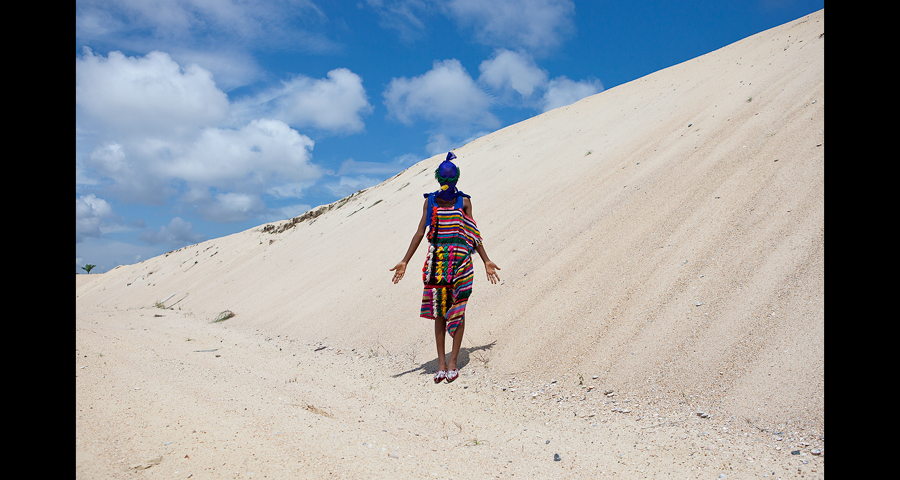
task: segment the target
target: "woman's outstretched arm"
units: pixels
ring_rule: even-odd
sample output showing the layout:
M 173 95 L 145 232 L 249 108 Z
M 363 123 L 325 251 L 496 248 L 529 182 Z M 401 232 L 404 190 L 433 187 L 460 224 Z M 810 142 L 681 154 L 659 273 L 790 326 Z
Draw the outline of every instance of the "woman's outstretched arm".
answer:
M 484 263 L 488 280 L 493 284 L 496 284 L 500 279 L 495 270 L 500 270 L 500 267 L 490 260 L 482 244 L 477 244 L 476 250 Z M 463 208 L 465 214 L 474 220 L 472 213 L 472 205 L 469 198 L 464 198 L 464 204 Z
M 427 199 L 423 206 L 423 212 L 416 232 L 411 241 L 406 254 L 402 261 L 389 270 L 395 272 L 393 278 L 393 283 L 398 283 L 404 276 L 407 264 L 411 259 L 425 235 L 427 208 Z

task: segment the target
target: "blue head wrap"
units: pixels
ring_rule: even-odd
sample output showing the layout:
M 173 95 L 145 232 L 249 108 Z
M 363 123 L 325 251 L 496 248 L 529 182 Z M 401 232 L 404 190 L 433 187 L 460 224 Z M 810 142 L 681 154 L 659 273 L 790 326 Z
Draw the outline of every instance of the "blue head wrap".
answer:
M 435 176 L 441 185 L 441 189 L 436 194 L 437 197 L 448 201 L 454 201 L 458 192 L 456 188 L 456 184 L 459 178 L 460 172 L 459 168 L 450 161 L 457 157 L 453 152 L 448 152 L 446 159 L 438 167 L 435 172 Z

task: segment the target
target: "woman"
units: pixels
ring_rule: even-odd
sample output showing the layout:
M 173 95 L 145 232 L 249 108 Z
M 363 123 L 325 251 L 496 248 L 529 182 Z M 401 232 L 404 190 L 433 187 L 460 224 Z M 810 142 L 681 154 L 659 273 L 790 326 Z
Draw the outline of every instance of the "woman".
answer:
M 500 280 L 496 272 L 501 269 L 489 259 L 484 249 L 480 233 L 472 216 L 472 205 L 470 197 L 457 189 L 456 184 L 459 178 L 459 168 L 451 162 L 457 156 L 450 152 L 435 172 L 435 176 L 442 187 L 437 191 L 426 195 L 422 217 L 404 259 L 389 271 L 395 271 L 393 278 L 395 285 L 403 277 L 408 263 L 425 235 L 426 227 L 430 227 L 428 233 L 429 247 L 423 272 L 424 289 L 420 317 L 434 319 L 434 327 L 438 358 L 438 370 L 434 377 L 434 383 L 452 382 L 459 376 L 457 361 L 465 325 L 465 308 L 471 292 L 474 273 L 472 258 L 473 251 L 478 252 L 484 264 L 488 280 L 494 285 Z M 453 343 L 449 363 L 445 358 L 445 329 L 451 336 Z

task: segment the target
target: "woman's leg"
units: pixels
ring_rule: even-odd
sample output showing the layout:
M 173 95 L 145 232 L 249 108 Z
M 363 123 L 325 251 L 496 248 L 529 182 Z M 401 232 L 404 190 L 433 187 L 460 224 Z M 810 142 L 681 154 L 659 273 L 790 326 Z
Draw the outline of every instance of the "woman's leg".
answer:
M 448 370 L 445 355 L 445 339 L 446 319 L 440 315 L 439 317 L 435 319 L 434 327 L 437 350 L 438 358 L 438 370 Z
M 451 355 L 449 363 L 449 369 L 457 369 L 457 359 L 461 346 L 464 331 L 465 321 L 463 320 L 456 329 L 453 337 L 453 341 Z

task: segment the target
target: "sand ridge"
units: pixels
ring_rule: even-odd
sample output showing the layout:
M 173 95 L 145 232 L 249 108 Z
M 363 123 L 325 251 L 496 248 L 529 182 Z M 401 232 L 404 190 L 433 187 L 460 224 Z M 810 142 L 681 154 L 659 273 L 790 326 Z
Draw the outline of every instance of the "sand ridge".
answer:
M 392 285 L 389 270 L 404 254 L 441 156 L 423 161 L 390 179 L 298 220 L 285 220 L 191 246 L 98 275 L 76 275 L 76 477 L 247 478 L 320 478 L 328 474 L 349 478 L 500 476 L 595 478 L 597 472 L 624 478 L 716 476 L 814 478 L 824 473 L 824 10 L 696 58 L 497 131 L 455 150 L 462 173 L 459 188 L 472 196 L 474 214 L 491 258 L 500 266 L 501 285 L 489 285 L 476 259 L 476 284 L 468 309 L 460 380 L 450 386 L 429 383 L 436 363 L 431 325 L 417 316 L 421 285 L 413 271 L 424 256 L 422 245 L 402 283 Z M 224 322 L 210 323 L 224 309 L 237 314 Z

